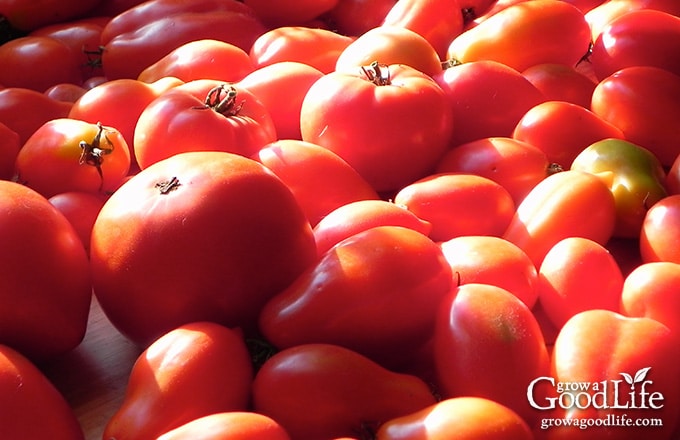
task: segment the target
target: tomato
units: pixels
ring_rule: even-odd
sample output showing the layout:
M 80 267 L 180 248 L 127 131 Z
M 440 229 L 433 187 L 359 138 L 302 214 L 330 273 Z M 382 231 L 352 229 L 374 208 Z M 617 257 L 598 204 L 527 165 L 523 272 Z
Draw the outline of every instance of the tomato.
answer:
M 629 12 L 644 9 L 649 9 L 661 11 L 680 16 L 680 4 L 674 0 L 617 0 L 615 1 L 606 1 L 597 6 L 586 13 L 585 17 L 591 29 L 592 35 L 592 41 L 596 41 L 598 37 L 605 27 L 617 18 Z
M 441 61 L 435 49 L 427 39 L 414 31 L 404 27 L 383 25 L 372 29 L 361 35 L 353 41 L 339 54 L 334 70 L 346 73 L 358 71 L 361 67 L 370 65 L 375 62 L 384 65 L 394 65 L 399 64 L 408 66 L 430 76 L 434 76 L 442 70 Z
M 265 32 L 256 39 L 249 50 L 249 55 L 256 68 L 262 67 L 280 62 L 289 61 L 303 63 L 315 68 L 325 74 L 334 71 L 337 60 L 342 51 L 353 42 L 354 38 L 332 32 L 326 29 L 297 26 L 281 26 Z
M 592 94 L 598 82 L 581 71 L 576 67 L 563 64 L 547 63 L 542 63 L 531 66 L 521 72 L 523 76 L 529 80 L 544 96 L 548 101 L 564 101 L 582 106 L 588 110 L 590 107 Z
M 70 222 L 81 241 L 89 256 L 89 246 L 92 228 L 100 210 L 106 199 L 93 193 L 71 191 L 57 194 L 49 198 L 49 202 L 59 210 Z
M 581 12 L 585 14 L 592 9 L 602 4 L 609 0 L 563 0 L 577 7 Z
M 17 183 L 0 180 L 0 228 L 3 245 L 0 249 L 0 300 L 3 306 L 0 322 L 0 343 L 11 346 L 34 361 L 45 360 L 74 349 L 83 339 L 87 323 L 91 296 L 90 277 L 87 256 L 77 234 L 66 218 L 43 197 L 33 190 Z
M 195 151 L 225 151 L 248 156 L 254 154 L 265 145 L 277 139 L 274 123 L 266 108 L 252 93 L 237 84 L 231 84 L 213 80 L 195 80 L 166 91 L 149 103 L 141 113 L 136 123 L 133 141 L 135 157 L 140 168 L 144 169 L 157 162 L 180 152 Z
M 353 73 L 335 72 L 325 75 L 311 86 L 303 101 L 300 115 L 302 140 L 320 145 L 336 153 L 355 169 L 379 192 L 394 191 L 428 174 L 443 153 L 447 150 L 453 127 L 453 117 L 444 92 L 428 75 L 405 65 L 373 65 Z
M 491 236 L 477 236 L 472 235 L 453 238 L 440 244 L 443 254 L 452 270 L 454 282 L 459 285 L 472 284 L 488 284 L 503 288 L 514 295 L 530 308 L 534 306 L 538 297 L 538 292 L 536 288 L 538 273 L 537 269 L 526 253 L 512 243 L 499 237 Z
M 258 68 L 238 82 L 240 86 L 250 91 L 267 109 L 273 121 L 278 139 L 292 139 L 301 140 L 300 125 L 300 113 L 303 99 L 312 84 L 324 75 L 321 71 L 307 64 L 291 61 L 282 61 Z
M 475 61 L 448 68 L 433 78 L 444 91 L 453 111 L 454 128 L 450 144 L 454 146 L 489 137 L 510 137 L 514 128 L 520 119 L 529 109 L 546 100 L 541 92 L 516 70 L 496 61 Z
M 18 175 L 18 181 L 34 189 L 47 198 L 59 193 L 70 191 L 81 191 L 93 193 L 109 193 L 114 191 L 128 174 L 130 164 L 129 147 L 119 132 L 115 128 L 68 118 L 60 118 L 45 123 L 28 139 L 19 152 L 16 162 L 16 171 Z
M 292 440 L 282 426 L 269 417 L 254 412 L 238 411 L 230 411 L 211 414 L 195 419 L 169 431 L 159 436 L 156 440 L 279 440 Z
M 334 8 L 324 15 L 324 20 L 328 22 L 330 27 L 342 35 L 355 36 L 359 36 L 371 29 L 380 26 L 392 7 L 396 4 L 396 0 L 340 0 Z
M 87 89 L 79 85 L 68 83 L 60 83 L 50 87 L 43 93 L 51 99 L 71 103 L 75 103 L 83 94 L 87 92 Z
M 680 117 L 680 76 L 661 68 L 649 66 L 635 66 L 622 69 L 601 81 L 596 88 L 593 94 L 591 110 L 603 119 L 618 127 L 624 133 L 625 139 L 649 150 L 656 155 L 663 165 L 670 167 L 678 154 L 677 140 L 680 136 L 680 125 L 675 123 Z
M 0 72 L 0 83 L 7 87 L 14 87 L 25 88 L 41 92 L 58 83 L 69 83 L 80 84 L 82 80 L 78 58 L 74 52 L 64 43 L 54 38 L 41 36 L 25 36 L 12 40 L 0 45 L 0 57 L 3 61 L 3 68 Z
M 457 36 L 449 45 L 447 58 L 464 63 L 482 60 L 494 60 L 520 71 L 537 64 L 546 63 L 559 63 L 574 66 L 588 51 L 591 34 L 583 13 L 576 7 L 564 1 L 556 0 L 535 0 L 511 5 Z
M 614 198 L 606 183 L 599 177 L 589 173 L 575 170 L 567 170 L 549 176 L 534 187 L 517 208 L 515 214 L 503 236 L 507 240 L 517 245 L 527 253 L 538 268 L 551 247 L 566 237 L 573 236 L 588 238 L 600 244 L 605 244 L 612 236 L 616 219 L 616 210 Z M 569 215 L 563 214 L 569 211 Z
M 358 233 L 340 242 L 324 254 L 289 286 L 266 303 L 259 316 L 259 328 L 264 338 L 280 349 L 302 344 L 318 342 L 341 345 L 364 355 L 393 369 L 409 361 L 410 355 L 429 339 L 433 330 L 433 317 L 444 295 L 448 293 L 452 284 L 451 271 L 439 247 L 426 236 L 411 229 L 397 226 L 379 226 Z
M 665 184 L 669 194 L 680 194 L 680 152 L 667 172 Z
M 52 119 L 67 117 L 73 103 L 58 101 L 50 98 L 43 93 L 29 89 L 8 87 L 0 90 L 0 122 L 19 135 L 20 146 L 41 126 Z
M 528 307 L 514 295 L 501 287 L 484 284 L 463 284 L 453 290 L 443 303 L 437 316 L 434 337 L 434 359 L 438 379 L 436 387 L 443 399 L 461 396 L 472 396 L 490 399 L 513 410 L 531 425 L 538 414 L 527 402 L 526 385 L 535 378 L 546 375 L 550 369 L 548 352 L 538 323 Z
M 253 157 L 264 165 L 280 178 L 293 193 L 311 225 L 314 226 L 330 212 L 341 206 L 354 201 L 380 198 L 374 190 L 359 174 L 337 155 L 329 150 L 311 143 L 292 139 L 283 139 L 266 145 Z
M 404 207 L 433 226 L 429 236 L 435 241 L 445 241 L 457 236 L 472 235 L 484 235 L 499 236 L 503 234 L 515 212 L 515 205 L 511 195 L 499 184 L 490 179 L 473 174 L 457 173 L 442 173 L 431 175 L 407 185 L 395 194 L 394 203 Z
M 464 15 L 464 31 L 472 28 L 504 9 L 515 4 L 523 2 L 528 0 L 460 0 Z
M 5 180 L 11 180 L 15 174 L 15 161 L 21 146 L 19 142 L 19 135 L 4 124 L 0 122 L 0 179 Z
M 196 322 L 184 325 L 169 331 L 151 343 L 137 359 L 131 369 L 122 402 L 105 426 L 103 437 L 124 440 L 155 438 L 168 431 L 203 416 L 225 411 L 245 411 L 249 405 L 251 384 L 254 376 L 249 353 L 241 332 L 209 322 Z
M 592 53 L 589 58 L 597 77 L 603 79 L 625 67 L 636 66 L 653 66 L 665 69 L 676 74 L 680 75 L 680 62 L 677 57 L 668 55 L 674 53 L 680 53 L 680 17 L 661 11 L 650 9 L 643 9 L 630 12 L 610 22 L 602 31 L 594 42 Z
M 294 24 L 303 24 L 315 19 L 334 8 L 339 2 L 339 0 L 280 0 L 276 2 L 272 2 L 267 0 L 243 0 L 244 4 L 252 8 L 265 25 L 272 28 L 282 26 Z
M 651 206 L 644 217 L 640 234 L 640 249 L 643 262 L 666 261 L 680 263 L 680 252 L 677 244 L 680 237 L 680 195 L 671 195 L 660 200 Z
M 0 405 L 3 409 L 0 413 L 0 423 L 3 435 L 7 438 L 34 440 L 49 438 L 57 440 L 84 440 L 85 436 L 76 416 L 64 397 L 37 366 L 19 352 L 5 345 L 0 345 Z
M 213 79 L 228 82 L 237 82 L 255 69 L 247 51 L 231 43 L 212 39 L 202 39 L 200 40 L 193 40 L 179 46 L 160 59 L 143 70 L 137 78 L 141 81 L 151 83 L 166 77 L 175 77 L 184 82 L 201 79 Z
M 253 411 L 266 415 L 281 424 L 293 439 L 337 439 L 341 437 L 355 438 L 373 433 L 378 425 L 391 419 L 408 414 L 434 404 L 435 400 L 427 384 L 416 376 L 394 372 L 349 349 L 329 344 L 303 344 L 283 350 L 268 359 L 257 373 L 253 385 Z
M 416 32 L 424 37 L 436 51 L 441 60 L 446 59 L 447 49 L 452 39 L 463 31 L 463 15 L 459 0 L 403 0 L 395 3 L 384 19 L 382 26 L 401 26 Z
M 447 152 L 439 161 L 436 169 L 437 173 L 464 173 L 475 174 L 493 180 L 505 188 L 517 206 L 536 184 L 548 176 L 550 164 L 546 155 L 543 151 L 532 145 L 522 141 L 506 137 L 488 137 L 456 146 Z
M 676 313 L 678 296 L 676 289 L 680 282 L 680 264 L 666 261 L 641 264 L 629 273 L 624 281 L 621 298 L 621 314 L 632 317 L 647 317 L 658 321 L 664 324 L 675 332 L 680 322 Z
M 213 320 L 228 326 L 252 330 L 260 309 L 268 299 L 288 285 L 317 258 L 311 227 L 290 190 L 272 173 L 256 161 L 226 152 L 189 152 L 175 155 L 140 171 L 119 188 L 105 203 L 93 228 L 90 253 L 94 291 L 105 313 L 114 325 L 133 340 L 144 343 L 181 324 L 199 320 Z
M 564 169 L 570 168 L 574 160 L 581 152 L 592 144 L 601 140 L 611 138 L 623 139 L 624 136 L 620 129 L 584 107 L 563 101 L 545 101 L 531 108 L 523 115 L 513 130 L 512 138 L 526 142 L 542 150 L 550 162 Z
M 31 31 L 47 25 L 58 23 L 74 19 L 93 10 L 101 0 L 41 0 L 39 6 L 32 2 L 28 2 L 21 0 L 2 0 L 0 3 L 0 15 L 4 16 L 14 28 L 24 31 Z
M 337 243 L 357 233 L 379 226 L 400 226 L 412 229 L 425 235 L 430 233 L 432 226 L 429 222 L 419 218 L 414 214 L 406 209 L 386 200 L 377 200 L 367 199 L 348 203 L 330 212 L 315 225 L 313 230 L 317 247 L 317 252 L 321 256 Z
M 477 397 L 455 397 L 440 401 L 435 404 L 410 414 L 390 420 L 380 426 L 376 434 L 376 440 L 448 440 L 454 432 L 455 438 L 461 440 L 480 440 L 484 438 L 492 438 L 500 433 L 505 440 L 530 440 L 534 438 L 529 426 L 515 411 L 493 400 Z

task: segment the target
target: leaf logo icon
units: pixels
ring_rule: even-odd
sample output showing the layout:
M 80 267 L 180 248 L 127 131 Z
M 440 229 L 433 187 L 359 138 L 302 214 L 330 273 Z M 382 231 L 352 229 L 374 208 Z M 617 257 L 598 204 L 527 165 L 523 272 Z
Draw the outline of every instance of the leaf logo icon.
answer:
M 635 384 L 644 381 L 651 367 L 647 367 L 639 370 L 635 373 L 634 377 L 627 373 L 619 373 L 632 388 L 634 388 Z

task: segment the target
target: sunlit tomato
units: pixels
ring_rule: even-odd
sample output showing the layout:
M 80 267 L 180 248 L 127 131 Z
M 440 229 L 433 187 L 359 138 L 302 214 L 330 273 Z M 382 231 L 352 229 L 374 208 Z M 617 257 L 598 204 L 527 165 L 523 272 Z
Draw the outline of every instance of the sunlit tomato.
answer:
M 47 25 L 68 21 L 83 15 L 94 9 L 100 0 L 65 1 L 61 0 L 41 0 L 38 8 L 37 4 L 20 0 L 3 0 L 0 4 L 0 15 L 4 16 L 14 28 L 24 31 L 31 31 Z
M 264 24 L 271 28 L 294 24 L 303 24 L 319 17 L 334 8 L 339 2 L 339 0 L 279 0 L 275 3 L 268 0 L 243 0 L 243 3 L 251 7 Z
M 644 219 L 640 235 L 640 249 L 643 262 L 666 261 L 680 263 L 680 248 L 677 244 L 680 239 L 680 195 L 675 194 L 661 199 L 649 208 Z
M 258 162 L 238 155 L 222 152 L 191 152 L 178 154 L 144 169 L 128 180 L 106 201 L 93 228 L 90 256 L 95 294 L 110 321 L 133 340 L 144 343 L 183 323 L 199 320 L 213 320 L 229 326 L 252 330 L 262 305 L 291 282 L 317 258 L 312 230 L 293 195 L 283 182 Z
M 590 42 L 590 30 L 582 12 L 574 6 L 564 1 L 556 0 L 535 0 L 512 5 L 498 12 L 474 27 L 462 33 L 450 43 L 447 58 L 464 63 L 481 60 L 494 60 L 520 71 L 537 64 L 546 63 L 559 63 L 573 66 L 587 53 Z
M 503 288 L 517 297 L 531 309 L 534 305 L 539 294 L 536 289 L 537 275 L 537 269 L 526 253 L 512 243 L 499 237 L 489 236 L 470 236 L 457 237 L 440 244 L 443 253 L 452 270 L 454 282 L 460 285 L 477 283 L 493 285 Z
M 0 90 L 0 122 L 19 135 L 19 141 L 21 145 L 41 126 L 52 119 L 67 117 L 73 104 L 69 102 L 55 100 L 40 92 L 28 89 L 8 87 Z
M 574 160 L 586 147 L 600 140 L 611 138 L 623 139 L 624 135 L 619 128 L 608 122 L 586 108 L 579 105 L 563 101 L 546 101 L 531 108 L 521 118 L 514 129 L 512 134 L 513 138 L 533 145 L 545 153 L 549 161 L 565 169 L 569 168 Z
M 284 61 L 292 61 L 306 64 L 319 70 L 323 73 L 329 73 L 335 70 L 335 66 L 340 53 L 355 39 L 324 29 L 299 26 L 282 26 L 263 33 L 254 42 L 249 50 L 249 54 L 256 68 Z
M 614 198 L 606 183 L 601 178 L 589 173 L 573 170 L 567 170 L 549 176 L 535 186 L 520 204 L 503 237 L 523 249 L 538 268 L 547 253 L 556 243 L 569 236 L 578 236 L 588 238 L 604 245 L 612 236 L 616 219 L 616 210 Z
M 529 109 L 546 100 L 541 92 L 516 70 L 501 63 L 487 60 L 471 62 L 448 68 L 433 78 L 444 91 L 453 110 L 454 128 L 451 142 L 453 146 L 488 137 L 509 137 L 518 121 Z
M 66 83 L 81 84 L 82 78 L 78 57 L 66 44 L 54 38 L 41 36 L 25 36 L 10 41 L 0 45 L 0 58 L 3 62 L 3 67 L 0 71 L 0 83 L 7 87 L 15 87 L 26 88 L 41 92 L 58 83 Z
M 668 55 L 680 53 L 680 17 L 661 11 L 649 9 L 644 9 L 630 12 L 619 17 L 608 24 L 594 42 L 591 54 L 589 58 L 593 66 L 594 72 L 598 78 L 603 79 L 624 67 L 637 66 L 653 66 L 665 69 L 676 74 L 680 75 L 680 57 Z
M 484 235 L 499 236 L 503 234 L 515 212 L 515 205 L 512 197 L 505 188 L 493 180 L 473 174 L 461 173 L 438 173 L 418 180 L 404 187 L 395 194 L 394 203 L 404 207 L 433 226 L 429 236 L 435 241 L 445 241 L 457 236 L 472 235 Z
M 516 206 L 534 186 L 549 175 L 550 163 L 546 155 L 542 150 L 528 143 L 508 137 L 488 137 L 462 144 L 451 149 L 442 157 L 438 163 L 436 171 L 440 173 L 464 173 L 475 174 L 493 180 L 505 188 L 511 196 Z
M 47 198 L 59 193 L 71 191 L 81 191 L 93 193 L 109 193 L 117 189 L 127 175 L 130 165 L 129 149 L 123 137 L 115 128 L 68 118 L 61 118 L 47 122 L 36 131 L 21 148 L 16 161 L 16 171 L 18 175 L 18 181 L 34 189 Z
M 196 322 L 184 325 L 169 331 L 150 344 L 138 357 L 131 369 L 122 402 L 105 426 L 103 438 L 138 440 L 154 438 L 170 430 L 203 416 L 226 411 L 244 411 L 248 408 L 253 372 L 250 356 L 241 332 L 211 322 Z
M 591 29 L 592 41 L 596 41 L 603 29 L 616 19 L 629 12 L 645 9 L 651 9 L 666 12 L 680 17 L 680 3 L 674 0 L 617 0 L 615 1 L 606 1 L 597 6 L 586 13 L 585 17 Z
M 352 350 L 329 344 L 303 344 L 283 350 L 268 359 L 256 375 L 253 385 L 253 406 L 255 411 L 268 416 L 283 426 L 293 439 L 327 439 L 354 438 L 373 435 L 379 425 L 391 419 L 406 415 L 436 403 L 426 382 L 415 376 L 391 371 Z
M 43 197 L 33 190 L 17 183 L 0 180 L 0 232 L 2 245 L 0 249 L 0 314 L 0 343 L 8 345 L 33 360 L 44 360 L 71 350 L 81 342 L 85 333 L 91 296 L 91 287 L 87 256 L 77 234 L 66 218 Z
M 544 96 L 547 100 L 554 101 L 564 101 L 579 105 L 585 108 L 589 109 L 593 92 L 597 83 L 594 79 L 586 75 L 575 67 L 563 64 L 547 63 L 533 65 L 521 72 L 523 76 L 529 80 Z
M 530 309 L 518 298 L 503 288 L 485 284 L 466 284 L 457 287 L 443 302 L 436 320 L 434 339 L 434 358 L 437 375 L 436 388 L 444 399 L 461 396 L 472 396 L 486 398 L 508 407 L 530 423 L 539 415 L 530 407 L 527 401 L 527 384 L 535 378 L 547 375 L 550 368 L 548 353 L 541 330 Z
M 334 70 L 346 73 L 355 72 L 363 66 L 368 66 L 375 62 L 386 65 L 394 65 L 399 64 L 411 67 L 429 76 L 433 76 L 442 70 L 440 58 L 433 46 L 421 35 L 407 28 L 396 26 L 385 26 L 375 27 L 359 36 L 340 53 Z
M 675 332 L 680 324 L 680 320 L 677 313 L 678 303 L 677 287 L 680 283 L 680 264 L 671 262 L 648 262 L 640 265 L 630 272 L 624 281 L 621 299 L 621 312 L 625 315 L 633 317 L 646 317 L 654 319 L 666 325 Z
M 0 122 L 0 179 L 5 180 L 11 180 L 15 173 L 15 161 L 21 146 L 19 139 L 19 135 L 4 124 Z
M 622 69 L 601 81 L 593 93 L 591 108 L 594 113 L 619 128 L 623 133 L 626 140 L 648 149 L 654 153 L 664 166 L 671 166 L 678 154 L 678 140 L 680 136 L 680 125 L 676 123 L 680 117 L 680 76 L 661 68 L 649 66 L 634 66 Z
M 84 440 L 85 436 L 73 410 L 60 392 L 36 365 L 19 352 L 5 345 L 0 345 L 0 406 L 4 409 L 0 413 L 0 425 L 5 438 L 26 439 L 50 438 L 57 440 Z
M 390 420 L 380 426 L 376 434 L 376 440 L 450 440 L 453 432 L 458 440 L 480 440 L 486 438 L 491 438 L 502 432 L 503 439 L 509 440 L 530 440 L 534 437 L 528 424 L 513 410 L 493 400 L 479 397 L 456 397 L 443 400 L 435 404 L 410 414 Z
M 336 153 L 354 168 L 379 192 L 394 191 L 428 174 L 441 156 L 447 150 L 454 123 L 451 108 L 442 89 L 426 74 L 405 65 L 374 65 L 364 69 L 357 69 L 356 73 L 333 72 L 317 80 L 310 88 L 303 101 L 300 115 L 302 140 L 318 144 Z
M 156 440 L 292 440 L 282 426 L 269 417 L 254 412 L 238 411 L 231 411 L 212 414 L 195 419 L 169 431 L 159 436 Z
M 254 70 L 254 66 L 247 52 L 243 49 L 231 43 L 212 39 L 202 39 L 200 40 L 193 40 L 179 46 L 160 59 L 143 70 L 136 79 L 149 83 L 155 82 L 165 77 L 174 77 L 186 82 L 199 79 L 213 79 L 228 82 L 237 82 Z
M 87 89 L 79 85 L 68 83 L 61 83 L 53 86 L 44 91 L 45 95 L 52 99 L 72 103 L 76 102 L 83 94 L 87 92 Z
M 529 0 L 459 0 L 464 14 L 464 30 L 469 30 L 504 9 L 512 5 Z
M 283 139 L 266 145 L 253 157 L 277 175 L 293 193 L 299 204 L 313 227 L 329 213 L 340 206 L 359 200 L 378 199 L 378 195 L 372 187 L 351 167 L 342 159 L 330 150 L 308 142 L 289 139 Z
M 562 0 L 577 7 L 584 14 L 608 0 Z
M 305 343 L 320 342 L 341 345 L 364 355 L 389 368 L 395 368 L 409 362 L 411 355 L 430 339 L 433 329 L 433 317 L 442 299 L 450 290 L 452 283 L 451 271 L 438 245 L 424 235 L 411 229 L 397 226 L 379 226 L 358 233 L 340 242 L 324 254 L 289 286 L 266 303 L 259 317 L 259 328 L 264 337 L 278 348 L 286 348 Z M 375 315 L 378 309 L 389 320 Z
M 105 202 L 105 198 L 95 194 L 84 192 L 77 192 L 74 191 L 57 194 L 49 198 L 49 202 L 59 210 L 69 221 L 83 244 L 83 245 L 89 256 L 89 246 L 92 228 L 101 208 Z
M 266 108 L 251 92 L 237 84 L 232 84 L 211 80 L 197 80 L 189 82 L 166 91 L 149 103 L 138 118 L 134 133 L 133 147 L 137 162 L 142 169 L 180 152 L 195 151 L 225 151 L 250 157 L 265 145 L 277 139 L 274 123 Z

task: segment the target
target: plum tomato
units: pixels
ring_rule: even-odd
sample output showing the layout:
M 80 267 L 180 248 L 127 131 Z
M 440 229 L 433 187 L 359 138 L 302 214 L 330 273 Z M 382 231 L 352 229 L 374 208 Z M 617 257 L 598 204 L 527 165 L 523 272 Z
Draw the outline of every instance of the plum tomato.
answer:
M 644 217 L 640 234 L 640 250 L 643 262 L 666 261 L 680 263 L 680 248 L 676 245 L 680 239 L 680 195 L 676 194 L 663 198 L 651 206 Z

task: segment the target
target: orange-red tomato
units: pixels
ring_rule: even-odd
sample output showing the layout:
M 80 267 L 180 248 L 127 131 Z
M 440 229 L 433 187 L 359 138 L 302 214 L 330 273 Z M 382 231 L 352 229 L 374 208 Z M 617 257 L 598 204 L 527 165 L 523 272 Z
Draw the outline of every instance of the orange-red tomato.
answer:
M 75 103 L 83 94 L 87 92 L 87 89 L 79 85 L 68 83 L 58 83 L 44 91 L 45 95 L 52 99 L 71 103 Z
M 678 244 L 680 241 L 680 194 L 675 194 L 661 199 L 649 208 L 644 218 L 640 235 L 640 250 L 643 262 L 666 261 L 680 263 L 680 248 Z
M 521 72 L 523 76 L 529 80 L 544 96 L 548 101 L 564 101 L 579 105 L 585 108 L 590 109 L 592 94 L 597 84 L 595 79 L 587 75 L 576 67 L 564 64 L 550 63 L 543 63 L 531 66 Z
M 332 29 L 336 29 L 339 34 L 356 37 L 361 35 L 371 29 L 380 26 L 392 7 L 396 4 L 397 0 L 340 0 L 333 9 L 326 14 L 324 18 Z
M 621 298 L 621 313 L 633 317 L 646 317 L 654 319 L 664 324 L 676 332 L 679 327 L 680 321 L 677 311 L 680 306 L 679 301 L 680 297 L 677 293 L 677 287 L 680 283 L 680 264 L 671 262 L 650 262 L 641 264 L 631 271 L 624 280 Z
M 243 0 L 244 4 L 252 8 L 255 13 L 262 21 L 267 26 L 273 28 L 286 25 L 295 24 L 303 24 L 319 17 L 334 8 L 339 2 L 339 0 L 278 0 L 274 3 L 269 0 Z
M 159 436 L 156 440 L 292 440 L 282 426 L 269 417 L 254 412 L 240 411 L 230 411 L 211 414 L 190 421 Z
M 22 146 L 26 141 L 40 126 L 53 119 L 67 117 L 73 103 L 55 100 L 40 92 L 28 89 L 11 87 L 0 88 L 0 122 L 19 135 L 19 142 Z
M 54 195 L 47 200 L 60 211 L 70 222 L 81 241 L 89 256 L 90 241 L 92 228 L 99 213 L 106 199 L 100 195 L 84 192 L 71 191 Z

